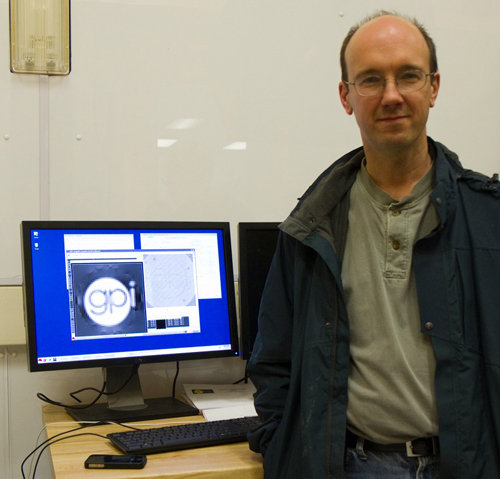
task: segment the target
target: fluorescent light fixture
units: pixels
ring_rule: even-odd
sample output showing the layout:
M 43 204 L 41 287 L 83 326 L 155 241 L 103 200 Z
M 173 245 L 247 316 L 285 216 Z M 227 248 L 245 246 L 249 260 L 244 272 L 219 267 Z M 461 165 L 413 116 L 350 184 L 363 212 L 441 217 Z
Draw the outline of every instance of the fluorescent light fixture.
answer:
M 11 53 L 11 72 L 16 73 L 28 73 L 48 75 L 66 75 L 70 73 L 71 66 L 70 37 L 70 0 L 10 0 L 10 31 Z
M 201 123 L 201 120 L 197 119 L 191 119 L 188 118 L 184 119 L 178 119 L 171 123 L 168 127 L 168 129 L 188 129 L 196 127 L 197 125 Z
M 175 139 L 158 139 L 158 140 L 157 144 L 158 148 L 167 148 L 171 146 L 177 142 L 179 140 Z
M 226 150 L 246 150 L 247 143 L 245 142 L 235 142 L 229 145 L 224 148 Z

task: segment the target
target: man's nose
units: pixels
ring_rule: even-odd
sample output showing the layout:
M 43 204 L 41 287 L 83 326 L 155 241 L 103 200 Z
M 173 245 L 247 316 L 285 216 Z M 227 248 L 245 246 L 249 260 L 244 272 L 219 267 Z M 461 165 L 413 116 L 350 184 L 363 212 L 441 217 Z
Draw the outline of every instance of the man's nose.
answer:
M 396 78 L 386 78 L 383 91 L 383 101 L 402 101 L 402 96 L 397 86 Z

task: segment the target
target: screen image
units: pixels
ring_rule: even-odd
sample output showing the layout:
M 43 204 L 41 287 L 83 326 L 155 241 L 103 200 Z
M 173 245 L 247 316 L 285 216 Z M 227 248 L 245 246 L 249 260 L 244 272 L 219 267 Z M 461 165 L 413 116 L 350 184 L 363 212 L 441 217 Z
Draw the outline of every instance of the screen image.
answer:
M 68 277 L 68 289 L 73 339 L 84 339 L 90 336 L 97 337 L 117 337 L 121 334 L 163 334 L 200 333 L 199 303 L 196 270 L 196 250 L 172 250 L 144 251 L 102 251 L 90 253 L 79 251 L 67 251 Z M 220 285 L 220 276 L 216 273 L 212 280 Z M 220 297 L 220 289 L 216 296 Z
M 121 335 L 132 334 L 143 334 L 147 332 L 144 302 L 144 284 L 141 264 L 127 263 L 77 263 L 71 265 L 71 277 L 69 290 L 71 323 L 73 340 L 93 338 L 117 337 Z
M 21 224 L 24 278 L 23 282 L 28 352 L 28 367 L 30 371 L 40 371 L 87 367 L 104 367 L 108 373 L 119 367 L 153 362 L 238 356 L 237 331 L 229 223 L 68 222 L 48 221 L 32 221 Z

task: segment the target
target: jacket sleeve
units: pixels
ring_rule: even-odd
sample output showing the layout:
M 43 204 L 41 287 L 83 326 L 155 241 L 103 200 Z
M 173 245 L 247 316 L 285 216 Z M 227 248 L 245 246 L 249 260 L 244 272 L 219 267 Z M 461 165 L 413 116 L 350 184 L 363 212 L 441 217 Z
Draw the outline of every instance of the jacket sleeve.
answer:
M 262 297 L 259 318 L 259 329 L 251 357 L 248 364 L 248 370 L 250 378 L 256 387 L 255 402 L 255 407 L 264 424 L 251 432 L 248 437 L 251 450 L 265 455 L 267 449 L 282 418 L 290 382 L 293 309 L 293 253 L 295 240 L 281 231 L 279 236 L 277 248 L 266 283 Z

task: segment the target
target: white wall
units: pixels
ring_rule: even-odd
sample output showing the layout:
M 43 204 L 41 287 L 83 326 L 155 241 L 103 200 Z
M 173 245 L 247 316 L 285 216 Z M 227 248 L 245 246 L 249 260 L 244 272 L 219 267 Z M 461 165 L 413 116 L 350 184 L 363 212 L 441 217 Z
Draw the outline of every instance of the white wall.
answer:
M 72 73 L 66 77 L 42 77 L 9 73 L 8 1 L 0 0 L 0 279 L 0 284 L 20 284 L 19 222 L 24 219 L 91 219 L 224 220 L 232 222 L 233 241 L 238 221 L 278 221 L 287 215 L 303 191 L 336 157 L 360 143 L 354 119 L 346 116 L 337 98 L 339 45 L 349 26 L 377 7 L 413 14 L 423 21 L 436 41 L 442 81 L 440 94 L 429 123 L 429 134 L 459 153 L 465 166 L 491 174 L 500 170 L 500 61 L 500 3 L 490 0 L 388 1 L 342 0 L 72 0 Z M 17 478 L 20 460 L 30 449 L 41 426 L 40 403 L 35 396 L 37 390 L 64 399 L 73 386 L 99 380 L 99 370 L 62 373 L 27 374 L 22 339 L 21 310 L 3 308 L 17 300 L 4 285 L 0 301 L 0 344 L 11 344 L 0 348 L 0 379 L 4 386 L 0 395 L 0 477 Z M 186 376 L 232 381 L 240 376 L 243 363 L 238 359 L 183 366 Z M 152 366 L 146 377 L 153 393 L 160 393 L 153 386 L 159 376 L 162 389 L 170 387 L 171 365 Z M 223 149 L 234 142 L 246 142 L 246 150 Z M 177 139 L 170 148 L 157 147 L 160 139 Z M 45 157 L 40 153 L 45 133 L 49 139 Z M 190 128 L 178 129 L 182 119 L 191 119 Z M 50 478 L 48 462 L 39 477 Z
M 366 0 L 230 0 L 72 0 L 72 73 L 66 77 L 42 77 L 9 73 L 8 29 L 1 28 L 0 115 L 0 201 L 10 207 L 2 209 L 0 236 L 0 280 L 20 281 L 21 265 L 19 246 L 19 220 L 39 218 L 41 209 L 49 219 L 81 219 L 228 220 L 234 225 L 240 221 L 279 221 L 291 210 L 298 195 L 340 154 L 360 144 L 355 118 L 347 117 L 338 100 L 337 87 L 339 76 L 338 47 L 350 26 L 373 9 L 374 2 Z M 466 165 L 491 173 L 498 168 L 499 139 L 494 130 L 500 119 L 498 84 L 500 80 L 498 29 L 500 3 L 487 0 L 471 3 L 464 0 L 421 1 L 385 0 L 374 4 L 417 15 L 427 26 L 436 40 L 443 83 L 436 108 L 432 112 L 428 132 L 460 153 Z M 0 0 L 0 23 L 7 26 L 7 0 Z M 48 134 L 47 160 L 40 163 L 44 134 Z M 224 149 L 235 142 L 246 142 L 246 150 Z M 158 140 L 178 140 L 168 148 L 158 146 Z

